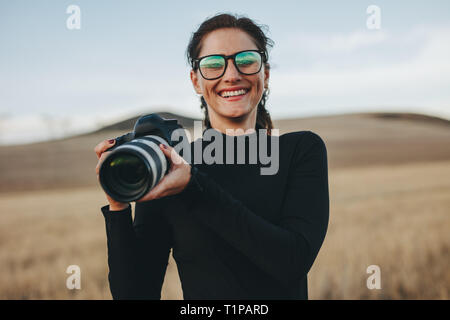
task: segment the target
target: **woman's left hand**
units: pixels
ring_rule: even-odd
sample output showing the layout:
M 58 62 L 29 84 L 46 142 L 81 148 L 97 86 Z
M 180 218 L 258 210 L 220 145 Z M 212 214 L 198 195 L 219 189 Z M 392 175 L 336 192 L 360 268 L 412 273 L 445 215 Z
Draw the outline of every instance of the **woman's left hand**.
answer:
M 189 183 L 191 176 L 191 167 L 172 147 L 161 144 L 159 146 L 162 151 L 168 160 L 168 165 L 170 165 L 169 171 L 152 190 L 135 202 L 142 202 L 180 193 Z

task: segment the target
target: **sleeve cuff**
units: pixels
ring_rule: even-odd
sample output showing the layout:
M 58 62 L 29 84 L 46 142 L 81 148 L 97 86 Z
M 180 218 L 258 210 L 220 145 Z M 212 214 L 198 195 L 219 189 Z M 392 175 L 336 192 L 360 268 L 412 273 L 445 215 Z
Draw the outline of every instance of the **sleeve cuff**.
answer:
M 118 211 L 110 211 L 109 209 L 109 205 L 106 205 L 100 208 L 106 221 L 127 220 L 131 220 L 131 206 L 129 203 L 128 207 L 122 210 Z

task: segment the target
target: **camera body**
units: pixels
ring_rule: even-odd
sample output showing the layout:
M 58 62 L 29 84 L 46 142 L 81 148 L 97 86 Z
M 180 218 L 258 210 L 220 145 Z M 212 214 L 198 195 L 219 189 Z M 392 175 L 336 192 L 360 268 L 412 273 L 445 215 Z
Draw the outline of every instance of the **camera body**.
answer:
M 116 138 L 116 142 L 114 146 L 108 149 L 111 153 L 105 158 L 100 167 L 99 174 L 100 183 L 105 192 L 115 200 L 121 202 L 127 202 L 136 201 L 150 191 L 163 177 L 168 172 L 170 162 L 168 162 L 164 154 L 159 147 L 159 144 L 164 144 L 173 147 L 174 143 L 171 139 L 173 132 L 178 129 L 182 129 L 175 119 L 165 119 L 155 113 L 140 117 L 136 122 L 133 131 Z

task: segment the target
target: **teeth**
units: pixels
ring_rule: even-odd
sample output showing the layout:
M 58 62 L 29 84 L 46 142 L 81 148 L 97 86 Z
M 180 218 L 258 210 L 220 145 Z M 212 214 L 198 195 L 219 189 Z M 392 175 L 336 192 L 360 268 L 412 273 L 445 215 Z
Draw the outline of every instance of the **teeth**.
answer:
M 241 95 L 245 94 L 247 91 L 247 89 L 240 89 L 242 90 L 230 91 L 223 91 L 221 94 L 222 97 L 227 97 Z

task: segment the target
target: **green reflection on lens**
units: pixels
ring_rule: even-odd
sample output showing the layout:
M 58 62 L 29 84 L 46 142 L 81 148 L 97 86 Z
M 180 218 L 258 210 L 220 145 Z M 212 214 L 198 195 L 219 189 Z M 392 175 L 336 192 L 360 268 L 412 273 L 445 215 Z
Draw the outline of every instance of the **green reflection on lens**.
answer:
M 261 63 L 261 57 L 257 52 L 247 51 L 248 52 L 243 52 L 236 55 L 236 63 L 240 70 L 245 73 L 251 73 L 256 72 L 259 70 Z
M 222 68 L 225 66 L 225 62 L 223 57 L 217 56 L 209 56 L 211 57 L 207 57 L 201 60 L 200 65 L 201 68 L 205 68 L 212 69 Z
M 144 180 L 146 176 L 146 167 L 141 159 L 133 155 L 121 155 L 113 159 L 110 163 L 110 167 L 112 171 L 114 177 L 118 180 L 117 182 L 123 185 L 132 185 L 137 184 Z

